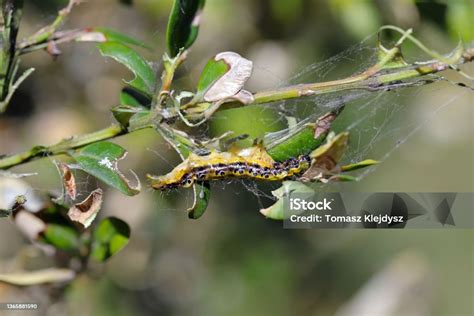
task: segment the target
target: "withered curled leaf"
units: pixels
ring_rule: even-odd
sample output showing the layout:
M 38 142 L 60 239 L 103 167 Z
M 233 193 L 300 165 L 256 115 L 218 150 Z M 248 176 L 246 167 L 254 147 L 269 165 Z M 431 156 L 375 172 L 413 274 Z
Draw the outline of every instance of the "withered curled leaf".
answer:
M 76 185 L 75 178 L 68 165 L 60 162 L 61 163 L 57 163 L 57 166 L 61 174 L 64 189 L 67 196 L 69 196 L 72 200 L 76 200 L 77 190 Z
M 69 210 L 67 214 L 69 218 L 73 221 L 78 222 L 84 226 L 84 228 L 88 228 L 92 223 L 96 217 L 102 205 L 102 200 L 103 192 L 100 188 L 91 192 L 89 196 L 83 201 L 79 203 L 73 205 Z

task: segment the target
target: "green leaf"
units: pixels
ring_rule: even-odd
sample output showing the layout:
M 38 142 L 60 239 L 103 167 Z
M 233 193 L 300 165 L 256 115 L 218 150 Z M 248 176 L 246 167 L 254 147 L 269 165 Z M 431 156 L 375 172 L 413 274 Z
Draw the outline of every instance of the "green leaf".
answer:
M 122 33 L 110 29 L 98 27 L 92 29 L 92 31 L 99 32 L 103 34 L 108 42 L 116 42 L 127 45 L 132 45 L 149 49 L 151 49 L 150 46 L 149 46 L 142 41 L 139 40 L 131 37 Z
M 133 80 L 126 82 L 140 91 L 150 96 L 153 94 L 157 80 L 155 72 L 147 61 L 135 51 L 129 47 L 117 42 L 106 42 L 97 45 L 100 51 L 103 56 L 110 57 L 114 59 L 125 66 L 134 73 L 135 77 Z
M 288 206 L 284 199 L 289 200 L 292 195 L 296 195 L 300 198 L 308 197 L 314 194 L 314 190 L 302 183 L 295 181 L 284 181 L 281 187 L 276 190 L 272 191 L 272 195 L 278 199 L 274 204 L 267 208 L 259 210 L 261 211 L 259 212 L 268 218 L 276 220 L 281 220 L 285 219 L 285 210 L 288 210 Z
M 63 225 L 53 224 L 47 224 L 46 230 L 42 234 L 40 240 L 55 247 L 55 248 L 66 251 L 74 251 L 78 250 L 79 243 L 78 234 L 75 229 L 71 227 Z
M 192 207 L 188 209 L 188 217 L 192 219 L 197 219 L 201 217 L 207 209 L 210 197 L 210 186 L 209 182 L 204 182 L 202 183 L 197 183 L 193 185 L 194 197 L 194 203 Z
M 120 124 L 123 127 L 127 128 L 130 126 L 130 122 L 133 116 L 138 115 L 136 114 L 142 115 L 142 113 L 147 113 L 151 112 L 146 108 L 140 105 L 136 106 L 125 105 L 121 105 L 119 106 L 113 107 L 111 110 L 114 117 Z
M 401 52 L 400 48 L 395 48 L 396 50 L 392 52 L 392 49 L 388 49 L 381 44 L 380 39 L 377 44 L 377 56 L 378 62 L 382 65 L 382 69 L 393 69 L 406 67 L 408 65 L 404 59 L 403 55 Z
M 276 161 L 283 161 L 288 159 L 292 157 L 296 157 L 302 154 L 307 154 L 319 146 L 325 138 L 326 135 L 322 136 L 317 139 L 314 138 L 314 126 L 310 126 L 308 125 L 298 132 L 292 136 L 280 142 L 274 146 L 268 148 L 268 154 Z
M 130 196 L 138 194 L 140 191 L 140 185 L 139 181 L 137 187 L 132 187 L 128 180 L 123 175 L 117 167 L 118 161 L 124 158 L 127 153 L 121 146 L 109 142 L 103 141 L 86 146 L 76 151 L 70 152 L 70 155 L 76 160 L 83 170 L 101 180 L 110 186 L 115 188 L 125 194 Z
M 230 67 L 224 60 L 216 60 L 213 58 L 208 61 L 201 74 L 197 87 L 197 92 L 203 94 L 220 78 L 227 72 L 229 71 Z
M 143 95 L 134 89 L 130 87 L 126 87 L 121 90 L 120 96 L 120 105 L 115 107 L 111 110 L 114 117 L 123 127 L 127 128 L 130 124 L 130 120 L 135 114 L 139 114 L 144 112 L 148 112 L 148 108 L 150 107 L 151 103 L 151 99 Z
M 122 105 L 126 105 L 140 107 L 145 107 L 150 108 L 151 106 L 151 98 L 142 94 L 138 91 L 130 87 L 124 87 L 121 92 L 120 95 L 120 104 Z
M 368 159 L 355 163 L 342 166 L 341 165 L 341 170 L 344 172 L 352 171 L 374 165 L 379 163 L 380 162 L 375 160 L 369 159 Z
M 5 274 L 0 274 L 0 281 L 10 284 L 21 286 L 27 286 L 50 283 L 66 282 L 70 281 L 74 279 L 76 275 L 74 271 L 69 269 L 52 268 L 48 269 L 33 271 L 26 271 L 16 272 Z
M 168 49 L 171 57 L 175 57 L 181 49 L 187 49 L 192 45 L 197 37 L 198 33 L 201 12 L 205 2 L 205 0 L 174 0 L 168 22 L 166 37 Z
M 95 229 L 93 234 L 92 243 L 91 256 L 99 262 L 103 262 L 117 253 L 127 245 L 130 237 L 130 229 L 127 223 L 115 217 L 110 217 L 102 220 Z
M 327 113 L 318 118 L 314 124 L 308 124 L 300 130 L 290 134 L 290 136 L 279 137 L 279 134 L 272 136 L 272 133 L 265 135 L 266 142 L 265 145 L 270 156 L 276 161 L 282 161 L 304 154 L 308 154 L 322 144 L 330 130 L 333 122 L 343 110 L 343 106 L 341 108 Z M 267 139 L 275 139 L 272 141 L 267 141 Z
M 123 90 L 122 90 L 120 94 L 120 104 L 123 105 L 127 106 L 140 107 L 141 105 L 139 101 L 134 97 L 130 94 Z

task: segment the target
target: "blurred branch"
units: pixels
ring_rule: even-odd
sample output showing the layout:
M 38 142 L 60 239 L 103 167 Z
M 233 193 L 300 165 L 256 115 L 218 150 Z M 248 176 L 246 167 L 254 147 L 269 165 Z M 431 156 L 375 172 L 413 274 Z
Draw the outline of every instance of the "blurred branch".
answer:
M 79 4 L 81 0 L 70 0 L 67 6 L 59 11 L 57 16 L 53 22 L 49 25 L 41 29 L 34 34 L 28 37 L 19 43 L 18 48 L 21 54 L 29 51 L 32 51 L 31 47 L 38 47 L 39 44 L 47 42 L 54 38 L 54 35 L 57 30 L 63 23 L 65 19 L 70 13 L 75 5 Z
M 70 0 L 67 6 L 59 12 L 53 23 L 39 30 L 39 31 L 17 44 L 17 38 L 20 21 L 22 16 L 23 0 L 5 0 L 2 2 L 3 14 L 2 46 L 0 62 L 0 87 L 1 91 L 0 106 L 0 114 L 5 111 L 14 93 L 20 85 L 35 69 L 31 68 L 28 69 L 15 80 L 16 75 L 20 64 L 19 56 L 24 53 L 47 47 L 54 46 L 49 50 L 53 55 L 56 51 L 54 47 L 55 40 L 66 41 L 74 40 L 73 33 L 59 33 L 63 38 L 54 35 L 57 30 L 71 11 L 73 6 L 79 3 L 79 0 Z
M 4 112 L 8 103 L 7 101 L 11 98 L 12 92 L 15 88 L 12 83 L 15 77 L 19 65 L 16 45 L 19 26 L 22 15 L 23 1 L 21 0 L 3 0 L 2 3 L 3 19 L 2 42 L 0 65 L 0 113 Z M 22 80 L 27 77 L 25 75 Z
M 70 30 L 52 33 L 46 40 L 29 43 L 22 41 L 18 46 L 20 56 L 21 55 L 35 51 L 43 49 L 47 49 L 48 47 L 55 46 L 58 44 L 69 42 L 72 42 L 84 37 L 88 33 L 89 33 L 88 29 L 82 30 L 84 29 L 78 29 L 76 30 Z

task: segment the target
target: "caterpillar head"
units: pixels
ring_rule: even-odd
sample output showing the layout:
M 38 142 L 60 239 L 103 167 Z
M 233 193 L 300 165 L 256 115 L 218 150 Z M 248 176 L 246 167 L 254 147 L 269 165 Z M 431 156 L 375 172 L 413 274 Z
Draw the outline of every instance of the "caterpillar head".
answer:
M 157 176 L 147 175 L 147 177 L 150 181 L 152 187 L 157 190 L 165 191 L 176 188 L 182 187 L 187 188 L 191 186 L 194 182 L 194 178 L 190 175 L 186 174 L 179 178 L 172 174 L 168 174 L 163 176 Z

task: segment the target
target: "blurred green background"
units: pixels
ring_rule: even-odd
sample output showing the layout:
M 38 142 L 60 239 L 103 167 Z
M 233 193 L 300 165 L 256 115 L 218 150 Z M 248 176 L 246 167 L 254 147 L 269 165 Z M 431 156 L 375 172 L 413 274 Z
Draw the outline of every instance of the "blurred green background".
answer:
M 112 190 L 107 190 L 102 216 L 113 214 L 127 221 L 132 228 L 131 243 L 105 266 L 92 266 L 90 275 L 80 277 L 67 288 L 65 299 L 47 303 L 44 288 L 17 288 L 0 284 L 0 302 L 13 300 L 45 302 L 47 315 L 334 315 L 360 315 L 348 308 L 348 302 L 359 299 L 363 289 L 375 289 L 374 281 L 383 282 L 370 304 L 393 302 L 399 307 L 407 307 L 409 312 L 397 310 L 393 315 L 472 315 L 474 291 L 473 230 L 452 229 L 383 231 L 353 230 L 282 230 L 282 223 L 265 219 L 258 211 L 262 200 L 240 183 L 216 184 L 208 212 L 198 221 L 189 220 L 185 211 L 192 201 L 184 190 L 165 195 L 147 190 L 132 199 Z M 222 51 L 235 51 L 254 61 L 255 72 L 247 87 L 251 91 L 282 85 L 307 66 L 326 59 L 359 42 L 385 24 L 414 28 L 415 34 L 430 46 L 444 53 L 455 47 L 459 38 L 472 43 L 474 8 L 471 1 L 417 1 L 271 0 L 251 1 L 207 0 L 199 36 L 186 63 L 178 74 L 177 85 L 191 91 L 207 59 Z M 63 54 L 55 61 L 43 51 L 23 57 L 23 65 L 36 67 L 36 71 L 15 94 L 9 112 L 0 118 L 1 154 L 16 152 L 33 145 L 53 143 L 67 136 L 91 131 L 108 125 L 112 119 L 109 109 L 117 103 L 122 79 L 130 76 L 120 65 L 100 57 L 93 44 L 74 44 L 61 47 Z M 440 106 L 442 101 L 421 92 L 410 98 L 410 106 L 399 119 L 402 126 L 408 118 L 422 127 L 361 182 L 341 186 L 341 190 L 404 192 L 474 192 L 474 127 L 473 93 L 445 83 L 439 91 L 444 97 L 459 96 L 456 101 L 440 110 L 432 118 L 433 106 Z M 154 52 L 142 51 L 147 58 L 159 62 L 164 49 L 166 24 L 172 1 L 135 0 L 131 7 L 112 0 L 88 1 L 76 8 L 67 23 L 67 27 L 104 26 L 135 36 L 154 46 Z M 176 154 L 152 131 L 142 131 L 116 140 L 130 152 L 122 166 L 123 170 L 133 169 L 143 179 L 146 172 L 166 173 L 178 162 Z M 46 266 L 50 263 L 38 252 L 25 247 L 26 242 L 11 222 L 2 220 L 0 224 L 0 271 L 6 273 L 25 260 L 32 269 Z M 258 109 L 251 112 L 243 110 L 223 112 L 211 125 L 210 132 L 216 134 L 230 128 L 261 135 L 265 130 L 255 128 L 258 124 L 271 130 L 283 127 L 269 114 Z M 52 20 L 65 1 L 25 1 L 25 17 L 20 31 L 22 35 L 30 34 Z M 40 175 L 29 179 L 34 191 L 59 190 L 59 179 L 50 158 L 16 168 L 19 172 L 37 170 Z M 85 176 L 80 185 L 83 195 L 96 182 Z M 338 71 L 323 75 L 314 73 L 315 78 L 338 78 Z M 403 295 L 396 291 L 411 282 L 415 285 Z M 408 46 L 407 55 L 420 53 Z M 464 70 L 472 74 L 473 66 L 469 64 Z M 341 60 L 340 69 L 351 60 Z M 446 77 L 461 79 L 449 72 Z

